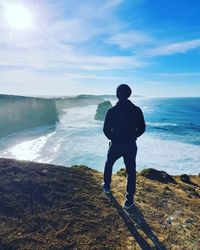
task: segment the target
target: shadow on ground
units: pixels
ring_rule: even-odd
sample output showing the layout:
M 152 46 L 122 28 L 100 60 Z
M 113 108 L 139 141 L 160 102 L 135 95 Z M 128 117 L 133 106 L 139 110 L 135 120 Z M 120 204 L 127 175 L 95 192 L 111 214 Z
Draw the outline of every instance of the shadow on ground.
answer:
M 146 221 L 142 213 L 139 208 L 135 206 L 127 210 L 123 209 L 116 199 L 115 198 L 112 193 L 108 194 L 107 195 L 113 205 L 117 210 L 120 216 L 124 221 L 131 234 L 135 239 L 141 248 L 142 249 L 148 250 L 149 249 L 166 250 L 166 248 L 158 239 L 154 234 L 149 226 Z M 146 235 L 152 242 L 153 243 L 153 247 L 141 236 L 137 229 L 137 228 L 142 230 Z

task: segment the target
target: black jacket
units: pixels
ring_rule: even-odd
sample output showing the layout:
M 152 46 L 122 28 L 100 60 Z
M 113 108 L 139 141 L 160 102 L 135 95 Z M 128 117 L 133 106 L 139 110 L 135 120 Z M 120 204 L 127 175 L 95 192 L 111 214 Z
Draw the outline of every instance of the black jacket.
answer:
M 104 123 L 103 131 L 107 138 L 114 142 L 120 143 L 121 142 L 132 142 L 134 141 L 145 132 L 145 123 L 143 114 L 141 109 L 133 104 L 130 100 L 126 100 L 124 101 L 118 101 L 117 104 L 108 110 L 106 116 Z

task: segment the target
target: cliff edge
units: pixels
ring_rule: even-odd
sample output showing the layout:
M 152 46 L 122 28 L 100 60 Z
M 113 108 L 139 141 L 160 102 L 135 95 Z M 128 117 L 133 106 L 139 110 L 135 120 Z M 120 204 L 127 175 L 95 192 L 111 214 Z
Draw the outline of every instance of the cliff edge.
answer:
M 0 249 L 117 249 L 199 249 L 200 243 L 200 176 L 171 176 L 164 172 L 153 169 L 147 169 L 137 174 L 137 191 L 135 199 L 135 207 L 127 211 L 122 210 L 125 193 L 126 179 L 124 170 L 120 170 L 117 174 L 113 175 L 112 194 L 106 196 L 101 190 L 102 174 L 85 166 L 73 166 L 69 168 L 61 166 L 9 159 L 0 159 Z

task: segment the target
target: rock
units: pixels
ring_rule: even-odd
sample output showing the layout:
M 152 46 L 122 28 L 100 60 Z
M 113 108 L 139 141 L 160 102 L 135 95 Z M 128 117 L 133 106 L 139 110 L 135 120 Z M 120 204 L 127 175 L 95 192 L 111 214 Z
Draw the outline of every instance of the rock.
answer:
M 140 175 L 141 175 L 149 179 L 158 181 L 164 183 L 173 183 L 175 184 L 176 182 L 171 175 L 168 174 L 164 171 L 160 171 L 155 169 L 149 168 L 147 169 L 145 169 L 141 171 Z
M 181 174 L 183 175 L 180 175 L 180 179 L 181 181 L 189 184 L 191 181 L 189 176 L 185 174 Z
M 127 176 L 126 169 L 125 168 L 121 168 L 118 172 L 117 170 L 117 174 L 116 172 L 117 175 L 126 177 Z
M 166 219 L 168 220 L 166 220 L 168 224 L 170 224 L 171 225 L 173 221 L 174 220 L 170 217 L 168 218 Z
M 71 168 L 84 170 L 85 171 L 93 171 L 93 169 L 87 166 L 83 165 L 72 165 Z M 94 171 L 95 171 L 95 170 L 94 169 Z
M 167 186 L 163 189 L 167 192 L 171 192 L 171 189 Z
M 188 192 L 188 195 L 198 197 L 200 197 L 199 193 L 196 192 L 195 188 L 187 186 L 181 188 L 184 190 L 187 194 Z
M 122 168 L 116 172 L 117 175 L 127 177 L 127 173 L 125 168 Z M 136 176 L 138 174 L 137 170 L 136 172 Z
M 181 174 L 183 175 L 180 175 L 180 180 L 185 183 L 196 186 L 196 184 L 191 181 L 189 176 L 185 174 Z
M 187 219 L 186 219 L 185 223 L 187 224 L 191 224 L 195 221 L 194 220 L 189 218 Z
M 103 102 L 98 104 L 95 116 L 95 118 L 93 119 L 98 120 L 104 121 L 106 114 L 108 110 L 109 109 L 113 106 L 112 105 L 110 101 L 105 101 Z

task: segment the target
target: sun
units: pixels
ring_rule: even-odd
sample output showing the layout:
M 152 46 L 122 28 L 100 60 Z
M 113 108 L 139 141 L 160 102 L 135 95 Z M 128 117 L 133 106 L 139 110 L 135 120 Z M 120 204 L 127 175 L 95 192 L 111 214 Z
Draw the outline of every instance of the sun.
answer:
M 32 17 L 31 13 L 29 9 L 22 5 L 16 4 L 10 4 L 5 6 L 5 14 L 7 21 L 12 28 L 15 29 L 27 29 L 31 27 L 32 25 Z

